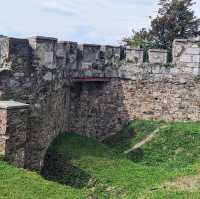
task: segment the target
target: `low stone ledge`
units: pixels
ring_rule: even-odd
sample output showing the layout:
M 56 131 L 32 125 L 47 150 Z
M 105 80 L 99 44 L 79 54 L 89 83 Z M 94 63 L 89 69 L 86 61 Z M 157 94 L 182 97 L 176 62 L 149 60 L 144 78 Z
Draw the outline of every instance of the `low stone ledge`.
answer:
M 27 104 L 14 101 L 0 101 L 0 109 L 4 109 L 8 110 L 15 109 L 22 109 L 27 108 L 30 106 Z

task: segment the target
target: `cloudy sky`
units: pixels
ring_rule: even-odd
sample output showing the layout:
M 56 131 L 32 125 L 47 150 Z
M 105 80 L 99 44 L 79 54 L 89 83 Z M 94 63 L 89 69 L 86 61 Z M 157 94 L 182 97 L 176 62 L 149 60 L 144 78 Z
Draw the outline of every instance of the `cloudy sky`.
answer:
M 120 42 L 121 38 L 130 34 L 132 29 L 138 29 L 141 27 L 149 27 L 149 20 L 148 16 L 155 15 L 157 8 L 157 4 L 158 0 L 1 0 L 0 25 L 0 34 L 16 37 L 26 37 L 38 35 L 56 37 L 62 40 L 69 40 L 76 41 L 83 43 L 116 44 Z M 194 8 L 197 14 L 200 18 L 200 0 L 197 0 L 197 3 Z

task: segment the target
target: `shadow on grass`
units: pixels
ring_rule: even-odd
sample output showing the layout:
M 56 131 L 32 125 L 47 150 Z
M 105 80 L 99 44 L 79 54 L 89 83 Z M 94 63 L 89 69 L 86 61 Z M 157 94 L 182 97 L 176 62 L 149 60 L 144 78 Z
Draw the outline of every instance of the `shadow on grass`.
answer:
M 136 163 L 138 163 L 144 160 L 144 150 L 140 148 L 137 149 L 127 154 L 128 159 L 129 159 L 135 162 Z
M 5 157 L 6 156 L 0 155 L 0 161 L 5 161 L 6 160 Z
M 147 160 L 147 165 L 148 163 L 148 159 L 146 156 L 147 153 L 151 153 L 151 149 L 149 149 L 149 151 L 144 150 L 143 146 L 139 148 L 129 152 L 128 154 L 124 154 L 125 151 L 129 150 L 130 149 L 134 146 L 142 141 L 156 129 L 166 123 L 164 121 L 160 121 L 140 120 L 134 120 L 136 121 L 131 121 L 130 123 L 123 127 L 123 129 L 115 135 L 114 135 L 103 141 L 105 145 L 106 145 L 119 154 L 123 154 L 127 158 L 132 161 L 136 163 L 144 163 L 146 158 Z M 148 145 L 148 144 L 149 143 L 145 144 Z
M 117 153 L 122 154 L 128 149 L 132 146 L 132 142 L 135 137 L 136 139 L 136 135 L 137 136 L 135 131 L 131 125 L 130 126 L 126 126 L 121 132 L 103 141 L 104 143 L 105 144 L 110 147 Z M 133 151 L 132 151 L 125 155 L 126 157 L 134 162 L 140 163 L 139 162 L 143 161 L 144 157 L 144 153 L 143 149 L 139 148 Z
M 105 159 L 112 157 L 110 154 L 114 154 L 108 150 L 110 149 L 95 139 L 84 137 L 80 135 L 73 133 L 64 133 L 66 134 L 61 134 L 56 138 L 53 141 L 49 147 L 44 160 L 44 165 L 42 169 L 41 174 L 45 179 L 56 182 L 76 188 L 82 188 L 86 187 L 90 185 L 92 176 L 86 171 L 79 167 L 76 163 L 81 159 L 84 161 L 80 164 L 88 163 L 87 157 L 97 157 Z
M 136 134 L 136 133 L 132 125 L 130 124 L 133 122 L 130 122 L 130 123 L 123 127 L 123 129 L 121 131 L 114 135 L 109 137 L 103 141 L 103 143 L 114 150 L 115 152 L 120 153 L 121 153 L 128 149 L 131 145 L 131 141 L 135 138 Z
M 76 188 L 84 188 L 88 184 L 90 177 L 90 175 L 86 173 L 86 172 L 75 166 L 71 162 L 73 158 L 70 154 L 66 154 L 55 152 L 51 150 L 49 150 L 46 155 L 44 162 L 44 166 L 41 172 L 41 174 L 45 179 L 56 182 Z
M 124 126 L 123 130 L 115 135 L 103 141 L 103 143 L 97 141 L 97 140 L 80 136 L 75 134 L 66 134 L 58 136 L 52 143 L 49 148 L 45 157 L 44 161 L 44 165 L 42 169 L 41 174 L 45 179 L 76 188 L 83 188 L 88 186 L 91 176 L 86 172 L 77 166 L 74 165 L 73 161 L 78 159 L 85 155 L 90 156 L 100 157 L 101 158 L 112 159 L 114 154 L 122 154 L 124 150 L 125 150 L 131 146 L 131 141 L 135 136 L 136 134 L 132 126 L 129 124 Z
M 45 158 L 44 162 L 44 166 L 41 173 L 44 178 L 46 179 L 77 188 L 82 188 L 87 187 L 92 176 L 87 172 L 79 167 L 75 162 L 81 160 L 82 168 L 87 168 L 89 163 L 90 162 L 95 164 L 95 158 L 105 161 L 106 160 L 124 159 L 128 159 L 136 163 L 141 163 L 145 161 L 145 158 L 147 158 L 147 164 L 149 161 L 145 154 L 148 152 L 140 148 L 127 154 L 124 154 L 124 151 L 131 148 L 135 144 L 139 142 L 156 128 L 160 124 L 159 122 L 141 121 L 136 122 L 131 122 L 122 128 L 124 129 L 117 134 L 106 139 L 102 143 L 94 139 L 85 137 L 75 134 L 70 133 L 63 134 L 57 137 L 50 146 Z

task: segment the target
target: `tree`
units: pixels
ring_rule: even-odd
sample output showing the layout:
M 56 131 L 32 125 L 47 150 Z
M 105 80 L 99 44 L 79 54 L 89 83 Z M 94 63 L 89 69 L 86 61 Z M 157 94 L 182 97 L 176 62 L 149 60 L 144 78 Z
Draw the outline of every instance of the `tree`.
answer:
M 195 3 L 191 0 L 160 0 L 159 6 L 160 5 L 161 6 L 156 17 L 156 18 L 151 21 L 151 26 L 150 35 L 152 35 L 153 39 L 159 48 L 171 49 L 172 47 L 173 40 L 176 38 L 186 38 L 195 37 L 199 35 L 200 33 L 199 34 L 200 19 L 197 18 L 191 8 Z
M 137 32 L 133 32 L 133 37 L 125 38 L 123 41 L 132 46 L 139 47 L 148 47 L 148 44 L 150 47 L 167 49 L 170 51 L 172 47 L 173 40 L 176 38 L 186 38 L 195 37 L 200 35 L 199 26 L 200 28 L 200 20 L 194 15 L 194 11 L 191 9 L 194 4 L 193 0 L 160 0 L 159 3 L 160 8 L 159 9 L 156 17 L 151 20 L 151 26 L 150 30 L 142 29 Z
M 132 30 L 133 35 L 130 37 L 124 38 L 123 41 L 126 45 L 138 48 L 145 48 L 147 46 L 151 45 L 152 36 L 150 35 L 150 31 L 144 28 L 140 29 L 142 30 L 136 31 Z
M 132 33 L 133 31 L 133 35 L 130 37 L 124 38 L 123 41 L 127 46 L 135 47 L 136 48 L 140 48 L 144 49 L 144 60 L 145 62 L 148 58 L 148 52 L 147 54 L 148 49 L 152 48 L 154 46 L 153 41 L 152 34 L 151 36 L 150 31 L 144 28 L 142 28 L 142 29 L 138 31 L 134 31 L 133 29 Z

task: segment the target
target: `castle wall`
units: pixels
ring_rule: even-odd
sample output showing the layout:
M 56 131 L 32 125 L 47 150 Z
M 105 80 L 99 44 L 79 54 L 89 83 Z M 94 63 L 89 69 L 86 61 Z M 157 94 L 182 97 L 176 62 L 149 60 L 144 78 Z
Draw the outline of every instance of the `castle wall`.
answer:
M 198 79 L 184 79 L 180 77 L 169 79 L 162 79 L 162 81 L 158 81 L 154 79 L 150 80 L 141 80 L 136 82 L 130 81 L 124 82 L 124 90 L 125 96 L 124 103 L 128 110 L 128 114 L 133 118 L 138 118 L 159 120 L 172 121 L 200 121 L 200 108 L 199 108 L 200 90 L 199 88 L 200 82 Z
M 43 160 L 49 145 L 55 137 L 64 132 L 72 132 L 101 139 L 119 131 L 127 122 L 136 118 L 155 119 L 161 119 L 169 121 L 185 121 L 189 120 L 194 121 L 199 121 L 200 107 L 199 103 L 200 93 L 200 87 L 199 72 L 200 66 L 198 41 L 181 40 L 181 44 L 174 41 L 174 49 L 173 53 L 174 59 L 173 63 L 166 63 L 167 56 L 166 51 L 160 50 L 156 50 L 150 51 L 149 56 L 150 63 L 143 63 L 143 51 L 140 49 L 135 49 L 112 46 L 103 46 L 87 44 L 79 45 L 74 42 L 58 42 L 57 39 L 44 37 L 36 37 L 27 39 L 0 38 L 0 100 L 13 100 L 25 103 L 30 104 L 30 112 L 28 116 L 28 129 L 26 135 L 25 146 L 26 144 L 24 167 L 31 169 L 40 170 L 43 165 Z M 6 114 L 0 115 L 0 127 L 4 126 L 3 124 L 7 121 Z M 1 152 L 5 148 L 6 144 L 0 141 Z M 17 114 L 13 113 L 13 120 L 17 116 Z M 13 155 L 9 153 L 9 158 Z M 189 60 L 185 58 L 189 56 Z M 178 47 L 184 45 L 184 47 Z
M 158 81 L 158 77 L 151 77 L 147 80 L 138 80 L 140 81 L 114 79 L 110 82 L 102 84 L 93 84 L 89 83 L 76 86 L 72 92 L 71 113 L 72 118 L 71 131 L 77 133 L 77 132 L 87 136 L 91 136 L 99 138 L 115 133 L 121 130 L 122 126 L 128 122 L 138 118 L 171 121 L 200 121 L 200 80 L 189 77 L 184 77 L 176 76 L 172 78 L 163 78 Z
M 7 38 L 1 40 L 2 48 L 5 47 L 1 52 L 6 52 L 4 57 L 1 53 L 1 60 L 2 60 L 0 76 L 0 96 L 1 100 L 13 100 L 30 104 L 29 126 L 30 130 L 26 138 L 26 143 L 27 147 L 25 157 L 26 157 L 25 166 L 27 168 L 38 170 L 43 166 L 43 158 L 50 143 L 60 132 L 65 132 L 68 125 L 68 113 L 69 105 L 67 100 L 69 95 L 69 89 L 67 75 L 66 64 L 61 64 L 63 60 L 63 57 L 56 58 L 57 43 L 56 39 L 37 37 L 27 40 Z M 70 60 L 70 54 L 66 53 L 72 44 L 63 44 L 63 48 L 60 47 L 59 51 L 63 50 L 63 56 L 68 55 Z

